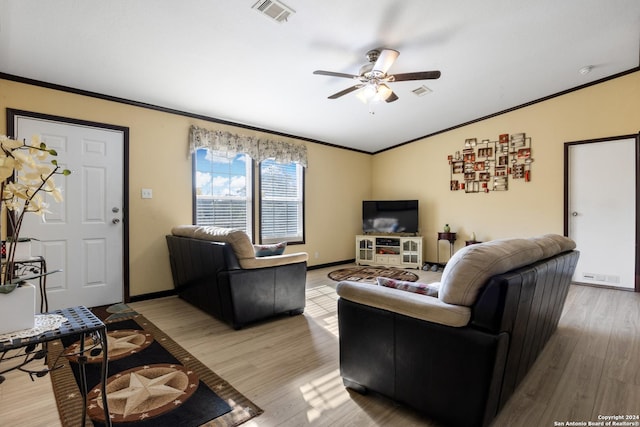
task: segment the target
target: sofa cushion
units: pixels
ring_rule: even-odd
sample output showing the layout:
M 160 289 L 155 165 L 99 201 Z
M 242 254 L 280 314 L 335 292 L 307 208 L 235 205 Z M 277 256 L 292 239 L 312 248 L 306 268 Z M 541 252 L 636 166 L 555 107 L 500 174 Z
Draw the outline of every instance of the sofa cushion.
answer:
M 575 249 L 576 245 L 572 239 L 558 234 L 544 234 L 546 235 L 536 236 L 528 239 L 537 244 L 542 249 L 543 253 L 542 259 L 545 259 L 563 252 Z
M 256 269 L 268 267 L 273 267 L 295 263 L 304 262 L 308 261 L 308 254 L 303 252 L 291 254 L 286 254 L 262 257 L 256 258 L 254 248 L 248 236 L 244 231 L 237 229 L 232 229 L 209 226 L 181 225 L 172 228 L 172 234 L 176 236 L 228 243 L 232 248 L 237 258 L 240 265 L 243 269 Z
M 241 264 L 242 260 L 255 257 L 254 248 L 248 236 L 244 231 L 237 229 L 233 229 L 210 226 L 182 225 L 172 228 L 172 234 L 178 236 L 194 238 L 204 240 L 229 243 Z
M 367 283 L 348 281 L 340 281 L 336 289 L 339 296 L 350 301 L 419 319 L 454 327 L 462 327 L 468 325 L 471 315 L 471 308 L 463 306 L 448 304 L 437 298 L 419 294 L 401 291 L 397 289 L 374 285 Z
M 576 247 L 576 242 L 571 239 L 562 235 L 554 234 L 546 234 L 540 237 L 552 240 L 558 244 L 560 248 L 560 250 L 558 253 L 574 250 Z
M 308 254 L 305 252 L 299 252 L 295 253 L 260 257 L 256 257 L 249 259 L 240 260 L 239 263 L 243 269 L 258 269 L 268 267 L 272 267 L 296 263 L 305 262 L 308 260 Z
M 429 296 L 437 297 L 440 285 L 439 283 L 430 284 L 426 284 L 422 283 L 397 280 L 385 277 L 377 277 L 376 280 L 378 285 L 397 289 Z
M 538 236 L 527 239 L 538 245 L 542 251 L 542 259 L 548 258 L 558 253 L 562 252 L 560 244 L 554 239 L 548 236 Z
M 439 298 L 445 303 L 465 306 L 469 307 L 473 305 L 477 297 L 478 293 L 489 277 L 529 264 L 543 258 L 543 251 L 540 245 L 528 239 L 515 238 L 509 239 L 495 240 L 479 244 L 467 246 L 457 251 L 448 262 L 442 274 Z
M 282 255 L 287 246 L 287 242 L 285 241 L 279 243 L 267 245 L 254 245 L 255 255 L 256 257 L 260 257 L 278 255 Z

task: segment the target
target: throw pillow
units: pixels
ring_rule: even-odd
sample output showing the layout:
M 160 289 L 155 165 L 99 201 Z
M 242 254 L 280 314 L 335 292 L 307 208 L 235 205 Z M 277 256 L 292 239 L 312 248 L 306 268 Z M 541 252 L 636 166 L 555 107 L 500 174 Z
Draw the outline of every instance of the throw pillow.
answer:
M 280 242 L 280 243 L 268 245 L 254 245 L 255 255 L 257 257 L 272 256 L 277 255 L 281 255 L 283 254 L 287 244 L 287 242 Z
M 429 296 L 436 297 L 438 296 L 439 287 L 439 283 L 426 284 L 422 283 L 413 282 L 397 280 L 384 277 L 378 277 L 376 278 L 378 285 L 397 289 Z

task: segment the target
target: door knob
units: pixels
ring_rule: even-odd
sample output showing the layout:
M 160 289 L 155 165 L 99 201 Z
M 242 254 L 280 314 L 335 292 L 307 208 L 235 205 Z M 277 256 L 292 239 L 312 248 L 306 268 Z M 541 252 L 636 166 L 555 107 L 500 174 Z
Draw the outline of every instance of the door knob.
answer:
M 575 211 L 570 214 L 575 217 L 578 216 L 578 212 L 575 212 Z
M 117 207 L 113 207 L 112 210 L 113 213 L 117 213 L 119 212 L 119 208 Z
M 113 224 L 118 224 L 120 221 L 120 219 L 116 218 L 115 217 L 112 221 Z

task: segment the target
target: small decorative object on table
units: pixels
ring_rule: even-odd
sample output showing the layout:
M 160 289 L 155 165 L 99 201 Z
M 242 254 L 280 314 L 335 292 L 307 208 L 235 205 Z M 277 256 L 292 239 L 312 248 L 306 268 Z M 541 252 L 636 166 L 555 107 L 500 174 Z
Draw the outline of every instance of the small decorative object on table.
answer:
M 445 224 L 444 228 L 444 232 L 447 233 L 451 232 L 450 231 L 450 227 L 449 224 Z
M 19 329 L 29 329 L 34 327 L 35 301 L 35 293 L 32 288 L 33 299 L 22 307 L 17 307 L 15 299 L 6 296 L 17 289 L 25 288 L 24 280 L 16 274 L 17 249 L 20 231 L 25 213 L 29 212 L 44 216 L 48 207 L 41 192 L 47 193 L 58 202 L 62 200 L 61 192 L 55 185 L 53 176 L 57 174 L 65 176 L 70 174 L 69 170 L 61 168 L 54 158 L 50 165 L 39 163 L 51 156 L 57 156 L 56 151 L 47 147 L 38 137 L 33 137 L 30 146 L 24 141 L 14 140 L 4 135 L 0 135 L 0 192 L 1 198 L 0 207 L 5 207 L 8 211 L 6 216 L 9 227 L 1 230 L 8 244 L 6 248 L 6 257 L 2 262 L 0 272 L 0 333 L 13 331 L 16 325 L 13 321 L 21 310 L 27 311 L 23 318 L 29 319 L 28 325 L 24 322 L 20 322 Z

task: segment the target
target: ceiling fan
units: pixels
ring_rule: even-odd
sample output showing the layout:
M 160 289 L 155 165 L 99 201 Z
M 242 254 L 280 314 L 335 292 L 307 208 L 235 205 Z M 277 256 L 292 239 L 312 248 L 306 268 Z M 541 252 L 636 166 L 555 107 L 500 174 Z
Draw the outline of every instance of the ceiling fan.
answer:
M 397 50 L 383 48 L 370 50 L 366 55 L 369 62 L 361 67 L 358 75 L 343 73 L 319 70 L 314 71 L 313 74 L 330 76 L 354 79 L 358 82 L 355 85 L 334 94 L 328 97 L 330 99 L 336 99 L 342 96 L 362 88 L 361 93 L 364 101 L 367 102 L 379 100 L 385 100 L 387 103 L 396 101 L 398 97 L 387 84 L 392 82 L 418 80 L 437 79 L 441 76 L 441 71 L 427 71 L 397 74 L 393 75 L 387 73 L 390 68 L 400 54 Z

